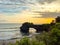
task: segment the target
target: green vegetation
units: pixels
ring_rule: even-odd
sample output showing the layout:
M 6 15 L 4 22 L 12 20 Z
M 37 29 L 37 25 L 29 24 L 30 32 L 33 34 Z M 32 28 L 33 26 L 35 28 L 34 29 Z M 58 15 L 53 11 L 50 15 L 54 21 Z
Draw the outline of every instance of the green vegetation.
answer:
M 55 24 L 57 25 L 51 26 L 51 31 L 47 32 L 44 32 L 40 34 L 37 34 L 30 38 L 25 37 L 19 41 L 15 41 L 17 42 L 14 44 L 9 44 L 12 45 L 60 45 L 60 24 L 59 23 Z

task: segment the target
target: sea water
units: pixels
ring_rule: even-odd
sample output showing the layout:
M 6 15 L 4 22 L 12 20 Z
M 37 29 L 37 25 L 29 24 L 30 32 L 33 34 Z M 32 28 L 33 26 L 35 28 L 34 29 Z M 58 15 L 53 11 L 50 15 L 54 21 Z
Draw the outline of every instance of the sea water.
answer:
M 14 23 L 0 23 L 0 40 L 4 40 L 14 38 L 20 37 L 21 36 L 20 29 L 20 28 L 22 24 Z
M 20 31 L 20 26 L 21 28 L 22 24 L 16 23 L 0 23 L 0 40 L 8 40 L 18 38 L 16 39 L 20 38 L 19 39 L 24 37 L 24 35 L 23 37 Z M 33 28 L 29 28 L 29 32 L 30 34 L 26 37 L 30 37 L 35 34 L 39 34 L 38 33 L 34 33 L 37 31 Z M 25 34 L 25 36 L 26 36 L 26 35 Z

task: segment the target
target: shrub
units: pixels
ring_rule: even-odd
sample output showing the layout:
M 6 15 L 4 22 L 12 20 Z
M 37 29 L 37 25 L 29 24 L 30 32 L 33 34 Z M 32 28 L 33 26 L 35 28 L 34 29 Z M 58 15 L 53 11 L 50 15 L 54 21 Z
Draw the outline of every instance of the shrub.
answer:
M 45 32 L 35 35 L 33 35 L 35 36 L 30 38 L 32 39 L 25 37 L 19 41 L 16 41 L 16 43 L 14 45 L 60 45 L 60 24 L 56 24 L 56 25 L 51 26 L 51 31 L 49 32 Z M 10 44 L 12 45 L 14 44 Z

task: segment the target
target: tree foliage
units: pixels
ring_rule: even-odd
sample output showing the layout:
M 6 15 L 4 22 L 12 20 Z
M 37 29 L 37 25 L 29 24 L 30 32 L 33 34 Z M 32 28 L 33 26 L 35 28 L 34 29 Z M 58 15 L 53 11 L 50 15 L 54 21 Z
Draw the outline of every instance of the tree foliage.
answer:
M 33 39 L 31 36 L 31 39 L 26 37 L 20 40 L 21 41 L 16 41 L 16 43 L 12 45 L 60 45 L 60 24 L 57 24 L 50 27 L 52 28 L 50 32 L 45 32 L 38 34 L 34 35 Z

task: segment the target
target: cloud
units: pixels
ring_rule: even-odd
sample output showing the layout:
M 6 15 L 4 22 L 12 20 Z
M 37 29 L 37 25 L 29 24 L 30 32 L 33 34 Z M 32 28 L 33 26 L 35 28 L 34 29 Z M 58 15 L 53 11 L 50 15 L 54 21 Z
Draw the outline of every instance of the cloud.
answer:
M 28 0 L 24 1 L 26 0 L 0 0 L 0 13 L 18 13 L 24 10 L 28 9 L 28 6 L 25 5 L 27 5 L 26 1 Z
M 24 10 L 29 9 L 31 8 L 29 7 L 33 5 L 33 7 L 38 7 L 36 5 L 40 6 L 41 3 L 44 3 L 45 5 L 45 2 L 48 3 L 56 2 L 56 0 L 0 0 L 0 13 L 19 13 Z M 59 2 L 59 1 L 58 0 L 58 2 Z
M 0 22 L 5 22 L 7 20 L 0 20 Z
M 58 16 L 60 16 L 60 12 L 37 12 L 41 15 L 42 15 L 43 18 L 52 18 L 50 17 L 54 18 Z M 34 17 L 37 18 L 42 18 L 40 17 Z
M 40 4 L 49 3 L 51 3 L 57 0 L 38 0 L 37 2 Z
M 30 18 L 34 17 L 33 13 L 32 12 L 28 10 L 25 10 L 20 13 L 10 14 L 4 14 L 0 15 L 2 17 L 0 18 L 2 22 L 2 20 L 7 20 L 4 22 L 11 23 L 20 23 L 25 21 L 29 21 Z
M 8 20 L 2 19 L 0 19 L 0 23 L 4 23 L 8 22 Z
M 0 13 L 18 13 L 24 10 L 29 9 L 28 3 L 29 4 L 35 4 L 36 2 L 36 0 L 0 0 Z
M 0 14 L 2 14 L 0 17 L 0 19 L 3 19 L 0 21 L 4 21 L 5 20 L 7 22 L 22 22 L 27 21 L 31 18 L 41 18 L 44 17 L 42 18 L 49 17 L 54 17 L 59 16 L 60 12 L 60 0 L 0 0 Z M 43 4 L 42 5 L 42 3 L 43 3 Z M 39 13 L 38 14 L 38 12 L 39 12 Z M 32 19 L 32 20 L 33 20 L 34 19 Z
M 43 18 L 47 18 L 47 17 L 55 17 L 60 15 L 60 5 L 59 5 L 60 4 L 60 0 L 39 0 L 39 1 L 37 0 L 37 2 L 34 5 L 29 5 L 32 12 L 35 13 L 36 16 L 32 18 L 42 18 L 43 17 Z M 41 4 L 41 3 L 44 3 L 44 4 Z M 41 15 L 39 16 L 39 15 Z M 40 2 L 39 1 L 40 1 Z M 42 1 L 42 2 L 41 2 Z M 38 2 L 38 3 L 37 2 Z M 37 15 L 36 14 L 37 14 Z

